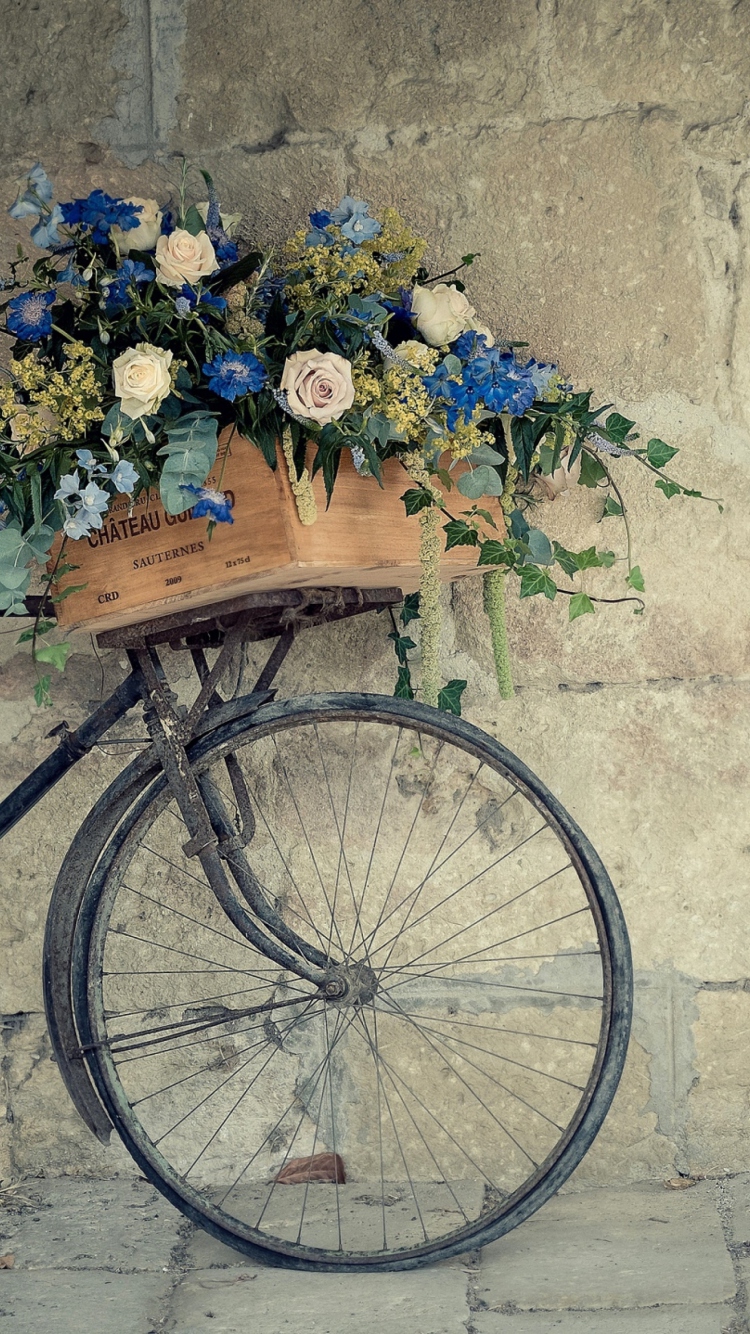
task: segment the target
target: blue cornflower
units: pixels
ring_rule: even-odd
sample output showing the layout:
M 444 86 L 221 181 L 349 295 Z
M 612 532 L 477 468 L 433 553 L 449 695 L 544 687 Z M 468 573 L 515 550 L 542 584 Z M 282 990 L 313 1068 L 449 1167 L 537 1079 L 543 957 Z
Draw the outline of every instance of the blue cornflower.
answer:
M 126 460 L 121 460 L 117 464 L 109 476 L 109 479 L 119 493 L 131 493 L 133 490 L 138 480 L 138 473 L 133 464 Z
M 203 372 L 208 378 L 209 388 L 219 396 L 232 402 L 250 392 L 257 392 L 263 385 L 267 377 L 266 372 L 258 358 L 251 353 L 230 352 L 215 355 L 212 362 L 203 364 Z
M 52 328 L 52 313 L 50 309 L 56 298 L 56 290 L 44 292 L 40 291 L 24 293 L 10 300 L 7 307 L 6 322 L 7 329 L 23 341 L 36 342 L 50 333 Z
M 537 393 L 532 371 L 538 364 L 532 359 L 525 366 L 518 362 L 511 351 L 502 351 L 496 348 L 488 348 L 469 362 L 466 368 L 464 378 L 476 389 L 489 409 L 495 412 L 507 411 L 514 416 L 521 416 L 531 406 Z
M 204 487 L 197 487 L 192 484 L 186 484 L 182 489 L 194 494 L 199 498 L 192 508 L 192 516 L 196 518 L 207 516 L 214 522 L 234 523 L 231 512 L 232 506 L 232 500 L 223 492 Z
M 115 273 L 113 277 L 102 286 L 102 292 L 105 298 L 107 309 L 109 313 L 124 309 L 132 303 L 132 297 L 128 289 L 131 284 L 141 284 L 155 279 L 155 272 L 139 261 L 125 259 Z
M 106 244 L 111 227 L 116 225 L 123 231 L 128 231 L 139 225 L 139 214 L 142 210 L 141 205 L 134 205 L 123 200 L 109 196 L 101 188 L 91 192 L 87 198 L 74 200 L 61 205 L 64 221 L 70 226 L 78 226 L 90 232 L 92 240 L 97 244 Z
M 60 244 L 60 238 L 57 228 L 64 220 L 63 214 L 60 205 L 56 203 L 48 214 L 40 218 L 38 222 L 31 230 L 30 235 L 33 242 L 40 248 L 49 249 Z
M 366 240 L 371 240 L 381 232 L 381 225 L 377 220 L 368 216 L 369 206 L 365 201 L 357 200 L 350 196 L 345 196 L 331 213 L 331 220 L 341 227 L 342 233 L 357 246 Z

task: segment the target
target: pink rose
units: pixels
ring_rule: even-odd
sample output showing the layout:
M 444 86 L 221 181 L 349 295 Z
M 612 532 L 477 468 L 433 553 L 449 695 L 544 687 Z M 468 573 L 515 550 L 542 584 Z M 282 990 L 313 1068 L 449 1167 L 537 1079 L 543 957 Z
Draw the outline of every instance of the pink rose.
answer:
M 293 353 L 285 362 L 280 389 L 285 392 L 291 410 L 301 416 L 314 420 L 322 425 L 340 417 L 354 402 L 351 363 L 338 354 L 314 350 Z

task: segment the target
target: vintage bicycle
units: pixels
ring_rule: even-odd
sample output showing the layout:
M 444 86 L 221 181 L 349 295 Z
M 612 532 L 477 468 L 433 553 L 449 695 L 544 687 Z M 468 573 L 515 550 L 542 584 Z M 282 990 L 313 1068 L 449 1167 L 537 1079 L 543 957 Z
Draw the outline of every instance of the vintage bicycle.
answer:
M 503 1235 L 537 1210 L 571 1176 L 603 1123 L 622 1072 L 630 1025 L 633 977 L 626 928 L 613 886 L 592 845 L 544 784 L 504 746 L 468 722 L 410 700 L 360 693 L 326 693 L 277 701 L 272 683 L 299 629 L 400 603 L 400 589 L 265 591 L 103 632 L 97 642 L 127 651 L 131 673 L 75 732 L 63 725 L 55 751 L 0 805 L 0 835 L 9 829 L 131 710 L 141 709 L 146 745 L 92 807 L 66 854 L 50 904 L 44 951 L 44 990 L 49 1029 L 60 1072 L 82 1120 L 103 1143 L 115 1129 L 145 1176 L 187 1217 L 231 1247 L 271 1264 L 313 1270 L 407 1269 L 471 1250 Z M 180 703 L 168 681 L 168 655 L 189 652 L 199 680 L 192 704 Z M 243 645 L 265 639 L 276 641 L 253 689 L 243 694 Z M 220 693 L 227 679 L 239 682 L 229 698 Z

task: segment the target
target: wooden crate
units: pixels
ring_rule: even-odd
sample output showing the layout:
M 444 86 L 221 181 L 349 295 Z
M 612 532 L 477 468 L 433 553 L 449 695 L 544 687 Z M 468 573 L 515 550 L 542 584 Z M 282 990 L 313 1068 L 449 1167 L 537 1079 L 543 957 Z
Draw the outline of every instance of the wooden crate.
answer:
M 206 517 L 193 518 L 190 511 L 176 517 L 166 514 L 156 491 L 141 494 L 133 505 L 123 496 L 112 504 L 102 529 L 66 546 L 66 559 L 78 568 L 60 580 L 60 589 L 70 584 L 87 586 L 56 605 L 59 624 L 72 628 L 92 625 L 99 631 L 190 607 L 207 606 L 249 591 L 283 588 L 338 586 L 370 588 L 388 585 L 410 592 L 418 588 L 420 525 L 415 516 L 407 516 L 400 497 L 412 484 L 401 464 L 393 458 L 384 464 L 384 490 L 373 479 L 359 477 L 346 450 L 343 456 L 330 508 L 325 510 L 326 497 L 321 472 L 313 482 L 319 511 L 316 524 L 305 526 L 300 523 L 283 455 L 274 472 L 254 445 L 235 434 L 229 446 L 224 436 L 208 486 L 218 484 L 224 452 L 228 452 L 220 486 L 233 497 L 233 525 L 217 524 L 209 542 Z M 477 572 L 477 549 L 458 546 L 443 556 L 441 577 L 446 580 Z M 451 512 L 467 508 L 469 503 L 453 490 Z

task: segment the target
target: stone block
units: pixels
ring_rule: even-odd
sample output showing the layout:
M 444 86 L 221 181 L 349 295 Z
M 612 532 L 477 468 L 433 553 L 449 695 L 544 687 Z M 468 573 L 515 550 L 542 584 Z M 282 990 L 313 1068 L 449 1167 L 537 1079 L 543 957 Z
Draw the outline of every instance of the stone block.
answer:
M 551 1311 L 719 1304 L 733 1298 L 736 1282 L 709 1184 L 675 1193 L 656 1186 L 559 1196 L 524 1225 L 483 1251 L 477 1296 L 489 1306 L 502 1309 L 504 1303 L 526 1310 Z
M 219 1330 L 224 1334 L 246 1334 L 250 1309 L 254 1325 L 266 1334 L 286 1334 L 290 1328 L 302 1328 L 334 1334 L 347 1334 L 354 1328 L 358 1334 L 393 1334 L 408 1329 L 410 1334 L 462 1334 L 469 1314 L 466 1296 L 466 1275 L 458 1269 L 445 1268 L 404 1273 L 316 1274 L 288 1271 L 282 1277 L 277 1270 L 236 1268 L 197 1270 L 185 1277 L 173 1296 L 172 1317 L 181 1334 L 200 1334 Z
M 750 1148 L 747 1131 L 750 1106 L 750 994 L 742 990 L 718 991 L 702 990 L 697 997 L 699 1018 L 694 1027 L 697 1079 L 690 1095 L 687 1134 L 692 1169 L 714 1174 L 750 1170 Z
M 103 1271 L 27 1273 L 13 1270 L 3 1274 L 3 1283 L 0 1291 L 1 1315 L 12 1321 L 13 1334 L 47 1334 L 51 1328 L 58 1334 L 81 1334 L 82 1330 L 91 1329 L 103 1334 L 151 1334 L 160 1319 L 159 1313 L 170 1291 L 171 1281 L 166 1274 L 120 1274 Z
M 490 1311 L 475 1313 L 473 1324 L 478 1334 L 643 1334 L 646 1327 L 649 1334 L 723 1334 L 733 1313 L 725 1306 L 693 1306 L 695 1307 L 651 1308 L 647 1310 L 546 1313 L 503 1314 Z
M 29 1203 L 16 1206 L 11 1196 L 8 1207 L 0 1212 L 0 1238 L 2 1252 L 15 1254 L 15 1270 L 106 1270 L 119 1273 L 162 1272 L 169 1267 L 171 1252 L 178 1243 L 184 1219 L 154 1188 L 140 1180 L 102 1182 L 93 1180 L 30 1180 L 19 1186 L 14 1196 Z

